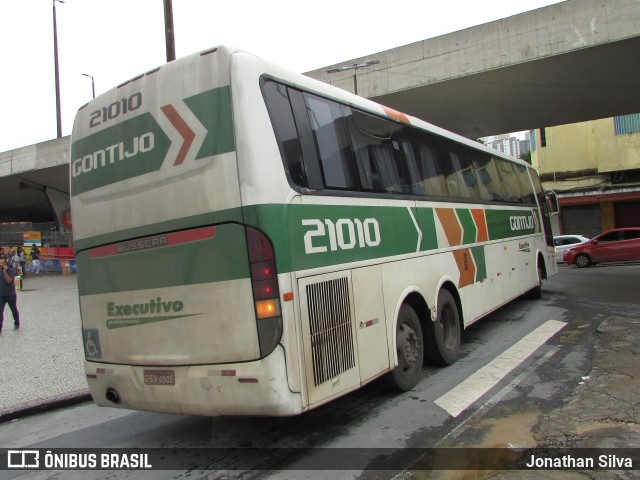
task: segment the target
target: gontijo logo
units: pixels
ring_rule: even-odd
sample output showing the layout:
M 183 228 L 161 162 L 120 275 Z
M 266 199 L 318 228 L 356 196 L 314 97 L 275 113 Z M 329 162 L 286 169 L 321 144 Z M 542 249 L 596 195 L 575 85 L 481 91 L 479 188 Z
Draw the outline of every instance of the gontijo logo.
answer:
M 133 139 L 127 142 L 119 142 L 76 159 L 72 163 L 72 173 L 73 177 L 77 177 L 82 174 L 90 172 L 99 168 L 103 168 L 109 165 L 113 165 L 117 161 L 121 161 L 131 159 L 142 153 L 150 152 L 154 149 L 155 143 L 154 132 L 148 132 L 140 136 L 133 137 Z
M 178 166 L 187 161 L 198 160 L 235 151 L 230 87 L 226 85 L 206 91 L 143 113 L 143 93 L 138 92 L 127 98 L 120 99 L 91 113 L 87 135 L 73 140 L 71 147 L 71 197 L 99 188 L 160 170 L 163 164 Z M 95 126 L 101 129 L 89 134 Z M 164 127 L 158 123 L 162 119 Z
M 526 216 L 513 216 L 509 217 L 510 226 L 512 231 L 531 230 L 535 228 L 535 224 L 534 221 L 533 216 L 530 215 Z

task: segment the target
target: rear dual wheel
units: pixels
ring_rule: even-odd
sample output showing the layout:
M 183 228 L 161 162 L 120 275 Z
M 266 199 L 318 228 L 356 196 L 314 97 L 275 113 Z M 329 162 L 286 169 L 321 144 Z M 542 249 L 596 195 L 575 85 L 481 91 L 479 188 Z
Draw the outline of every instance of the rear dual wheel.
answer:
M 415 386 L 421 378 L 424 355 L 433 363 L 439 365 L 449 365 L 455 362 L 459 356 L 462 330 L 458 308 L 453 296 L 449 291 L 442 289 L 439 294 L 437 318 L 435 322 L 430 322 L 430 326 L 425 337 L 418 316 L 413 308 L 407 304 L 403 304 L 400 309 L 396 330 L 396 351 L 399 364 L 383 378 L 386 386 L 395 391 L 403 392 L 409 390 Z
M 421 378 L 422 372 L 424 349 L 424 339 L 422 329 L 417 315 L 414 309 L 408 304 L 403 304 L 400 308 L 396 329 L 396 350 L 398 361 L 398 365 L 390 372 L 382 378 L 387 387 L 395 391 L 402 392 L 407 391 L 414 387 Z
M 426 352 L 427 358 L 432 364 L 443 366 L 453 364 L 457 359 L 460 352 L 461 336 L 462 332 L 459 312 L 453 296 L 448 290 L 442 289 L 438 296 L 437 316 L 436 321 L 431 323 L 432 327 L 429 333 Z

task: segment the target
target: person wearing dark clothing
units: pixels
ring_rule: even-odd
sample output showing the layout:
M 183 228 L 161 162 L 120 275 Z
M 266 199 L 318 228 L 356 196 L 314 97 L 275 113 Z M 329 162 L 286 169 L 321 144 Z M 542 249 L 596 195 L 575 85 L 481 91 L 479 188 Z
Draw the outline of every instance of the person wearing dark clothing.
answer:
M 32 263 L 32 270 L 36 276 L 37 275 L 38 275 L 41 267 L 40 252 L 38 248 L 35 243 L 32 246 L 30 254 L 31 255 Z
M 0 334 L 2 333 L 2 329 L 4 318 L 4 313 L 5 305 L 8 303 L 14 319 L 14 329 L 19 329 L 20 325 L 19 313 L 17 307 L 17 296 L 14 283 L 15 273 L 14 269 L 11 266 L 7 265 L 6 259 L 0 257 Z

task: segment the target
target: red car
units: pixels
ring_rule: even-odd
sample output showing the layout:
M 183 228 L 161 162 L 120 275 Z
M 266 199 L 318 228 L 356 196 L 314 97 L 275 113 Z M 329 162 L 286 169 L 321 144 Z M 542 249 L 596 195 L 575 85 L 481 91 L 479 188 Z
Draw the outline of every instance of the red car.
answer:
M 574 264 L 582 268 L 601 262 L 612 262 L 634 260 L 640 260 L 640 227 L 626 228 L 616 229 L 605 232 L 582 244 L 580 244 L 564 252 L 563 257 L 563 262 L 569 265 Z

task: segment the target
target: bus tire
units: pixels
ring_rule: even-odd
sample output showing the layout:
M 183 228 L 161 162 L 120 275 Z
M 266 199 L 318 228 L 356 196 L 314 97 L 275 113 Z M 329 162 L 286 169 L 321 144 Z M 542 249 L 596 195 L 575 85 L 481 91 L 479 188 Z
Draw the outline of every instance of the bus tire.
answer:
M 403 304 L 400 308 L 396 329 L 396 348 L 398 360 L 398 365 L 383 377 L 383 383 L 389 389 L 398 392 L 404 392 L 413 388 L 421 378 L 424 354 L 424 339 L 422 330 L 419 319 L 414 309 L 409 304 Z
M 438 299 L 437 321 L 431 322 L 431 328 L 429 333 L 426 354 L 430 363 L 441 366 L 449 365 L 455 362 L 459 356 L 462 330 L 458 308 L 452 294 L 447 289 L 443 289 L 439 292 Z

